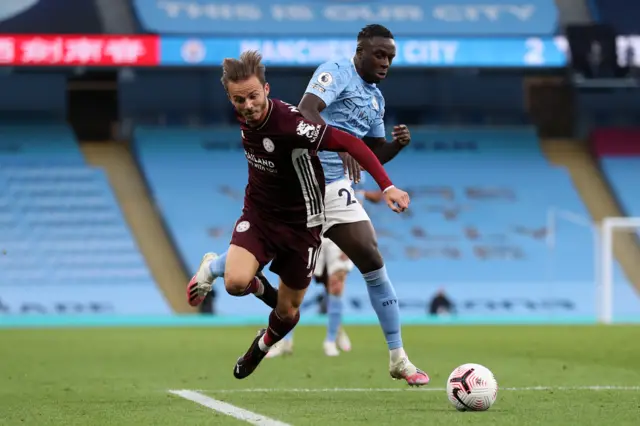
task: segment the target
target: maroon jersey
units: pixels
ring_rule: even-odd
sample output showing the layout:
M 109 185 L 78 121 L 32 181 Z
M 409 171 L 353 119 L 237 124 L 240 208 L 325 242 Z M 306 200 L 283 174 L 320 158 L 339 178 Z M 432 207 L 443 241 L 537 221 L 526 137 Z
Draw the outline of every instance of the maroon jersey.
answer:
M 270 220 L 283 223 L 311 227 L 322 225 L 324 221 L 324 176 L 317 152 L 323 145 L 326 133 L 327 126 L 313 123 L 305 119 L 294 106 L 275 99 L 270 99 L 266 119 L 262 124 L 254 128 L 241 123 L 243 145 L 248 164 L 249 178 L 245 194 L 244 211 L 251 211 Z

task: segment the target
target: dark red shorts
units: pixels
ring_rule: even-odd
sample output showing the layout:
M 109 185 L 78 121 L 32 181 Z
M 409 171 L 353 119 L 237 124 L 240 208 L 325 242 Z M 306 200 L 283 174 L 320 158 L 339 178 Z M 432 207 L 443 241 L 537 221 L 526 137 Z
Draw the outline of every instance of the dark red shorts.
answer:
M 282 282 L 290 288 L 298 290 L 306 289 L 310 285 L 321 243 L 320 235 L 322 227 L 308 228 L 304 225 L 296 226 L 261 219 L 257 214 L 252 214 L 245 211 L 236 223 L 230 243 L 244 248 L 254 255 L 262 268 L 271 261 L 270 270 L 280 276 Z

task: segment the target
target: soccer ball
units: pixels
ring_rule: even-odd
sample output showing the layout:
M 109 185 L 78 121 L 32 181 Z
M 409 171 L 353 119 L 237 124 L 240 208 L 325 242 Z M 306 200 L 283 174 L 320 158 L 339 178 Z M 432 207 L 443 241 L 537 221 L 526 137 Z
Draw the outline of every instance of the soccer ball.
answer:
M 497 397 L 498 385 L 493 373 L 487 368 L 481 365 L 469 363 L 457 367 L 450 375 L 447 381 L 446 389 L 449 400 L 458 411 L 484 411 L 489 409 L 495 402 Z

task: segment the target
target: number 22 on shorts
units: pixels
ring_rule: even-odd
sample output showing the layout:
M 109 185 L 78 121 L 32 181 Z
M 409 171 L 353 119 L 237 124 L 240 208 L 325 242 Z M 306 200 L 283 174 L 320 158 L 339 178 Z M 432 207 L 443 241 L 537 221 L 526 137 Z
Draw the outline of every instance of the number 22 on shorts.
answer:
M 358 203 L 356 199 L 352 198 L 352 194 L 350 190 L 346 188 L 341 188 L 338 192 L 338 196 L 341 197 L 346 196 L 346 205 L 347 207 L 353 204 L 354 204 Z

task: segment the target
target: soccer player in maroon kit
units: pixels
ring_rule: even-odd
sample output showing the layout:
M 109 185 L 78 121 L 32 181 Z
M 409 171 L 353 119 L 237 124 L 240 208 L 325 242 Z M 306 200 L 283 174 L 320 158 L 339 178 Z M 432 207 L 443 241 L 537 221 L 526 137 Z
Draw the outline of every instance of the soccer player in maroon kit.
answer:
M 224 59 L 222 82 L 241 121 L 242 141 L 249 167 L 249 178 L 241 217 L 237 221 L 223 267 L 211 253 L 206 254 L 197 272 L 188 285 L 187 294 L 206 295 L 216 277 L 224 276 L 225 288 L 230 295 L 240 296 L 264 293 L 264 284 L 256 275 L 266 264 L 272 261 L 270 270 L 280 276 L 276 307 L 269 316 L 268 328 L 260 331 L 245 354 L 237 360 L 233 375 L 240 380 L 253 372 L 270 348 L 294 328 L 300 317 L 299 309 L 315 268 L 315 263 L 321 243 L 320 235 L 324 221 L 324 194 L 325 186 L 323 170 L 317 155 L 318 150 L 348 152 L 377 182 L 389 207 L 398 213 L 403 211 L 410 205 L 408 193 L 394 187 L 379 161 L 363 141 L 330 126 L 316 124 L 305 119 L 294 106 L 269 97 L 270 86 L 265 80 L 265 69 L 258 52 L 249 51 L 242 54 L 240 59 Z

